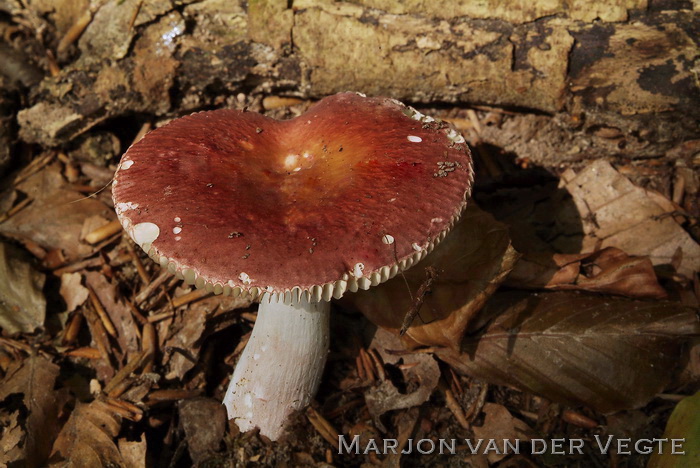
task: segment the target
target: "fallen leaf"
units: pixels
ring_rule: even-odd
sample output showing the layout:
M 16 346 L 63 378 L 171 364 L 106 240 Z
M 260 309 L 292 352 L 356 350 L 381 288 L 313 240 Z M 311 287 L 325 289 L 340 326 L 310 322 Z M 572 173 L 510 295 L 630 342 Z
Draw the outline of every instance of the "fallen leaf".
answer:
M 61 249 L 69 261 L 73 261 L 92 252 L 91 246 L 76 241 L 79 237 L 85 219 L 96 214 L 112 220 L 117 219 L 114 211 L 98 201 L 70 189 L 60 172 L 60 164 L 54 163 L 20 183 L 18 188 L 34 200 L 31 204 L 0 225 L 0 233 L 13 238 L 28 239 L 38 244 L 47 250 Z
M 180 314 L 176 314 L 175 319 L 168 329 L 169 335 L 161 349 L 170 350 L 166 355 L 165 360 L 167 366 L 166 379 L 182 379 L 188 371 L 194 367 L 198 359 L 203 340 L 210 332 L 214 332 L 215 326 L 207 322 L 219 310 L 232 310 L 250 305 L 250 299 L 244 298 L 218 295 L 205 298 L 191 304 Z
M 404 337 L 404 344 L 411 349 L 420 346 L 448 346 L 457 347 L 471 319 L 500 284 L 516 262 L 518 255 L 511 246 L 506 226 L 495 221 L 492 216 L 471 204 L 448 236 L 417 266 L 379 286 L 347 295 L 344 301 L 352 304 L 376 325 L 398 333 L 405 316 L 413 304 L 411 294 L 416 292 L 426 277 L 426 267 L 435 267 L 438 275 L 417 316 Z M 406 281 L 411 292 L 407 289 Z
M 57 418 L 59 405 L 53 388 L 60 368 L 43 357 L 32 355 L 22 362 L 9 369 L 5 377 L 0 383 L 0 408 L 4 407 L 4 401 L 12 394 L 23 394 L 22 402 L 24 409 L 18 418 L 22 431 L 21 435 L 16 427 L 10 430 L 7 435 L 3 429 L 3 445 L 14 439 L 21 437 L 22 441 L 19 445 L 19 451 L 15 448 L 12 456 L 20 458 L 16 461 L 21 461 L 23 466 L 32 467 L 43 466 L 58 430 Z
M 109 405 L 101 400 L 96 400 L 88 404 L 78 402 L 70 417 L 54 442 L 51 458 L 51 467 L 71 468 L 76 467 L 98 467 L 103 466 L 128 467 L 114 441 L 121 428 L 121 417 L 111 410 Z
M 184 433 L 189 453 L 196 466 L 204 462 L 220 449 L 227 423 L 227 417 L 223 406 L 220 401 L 207 398 L 195 398 L 180 401 L 178 405 L 180 420 L 180 426 Z
M 700 268 L 700 247 L 674 219 L 671 215 L 675 208 L 672 203 L 657 193 L 649 191 L 634 185 L 631 181 L 619 173 L 605 160 L 600 159 L 591 163 L 573 177 L 565 178 L 565 188 L 570 192 L 577 207 L 583 224 L 584 237 L 581 251 L 590 251 L 610 246 L 619 248 L 631 255 L 648 255 L 654 265 L 670 264 L 677 250 L 682 250 L 682 260 L 677 271 L 689 277 Z
M 483 446 L 478 450 L 482 453 L 487 449 L 489 441 L 493 440 L 499 449 L 498 451 L 488 450 L 487 457 L 489 462 L 493 464 L 503 459 L 510 453 L 503 450 L 504 446 L 504 441 L 511 443 L 516 440 L 523 442 L 529 441 L 532 436 L 532 430 L 526 423 L 519 419 L 512 416 L 510 412 L 502 405 L 493 403 L 486 403 L 483 408 L 485 416 L 484 422 L 482 426 L 472 426 L 476 440 L 483 440 Z
M 130 441 L 125 438 L 118 439 L 118 448 L 121 455 L 124 460 L 126 466 L 130 468 L 146 468 L 147 441 L 145 433 L 142 433 L 139 441 Z
M 111 283 L 100 272 L 88 272 L 86 275 L 86 282 L 98 297 L 100 303 L 109 317 L 117 332 L 117 341 L 123 353 L 132 356 L 140 351 L 139 344 L 139 339 L 140 335 L 136 323 L 130 310 L 119 297 L 115 285 Z
M 88 289 L 82 285 L 82 275 L 79 273 L 63 273 L 61 276 L 61 284 L 59 292 L 66 303 L 67 308 L 66 312 L 72 312 L 79 306 L 83 304 L 88 297 L 89 293 Z
M 622 295 L 635 298 L 664 298 L 668 295 L 658 282 L 651 262 L 648 257 L 631 257 L 619 249 L 612 247 L 608 247 L 599 251 L 586 254 L 551 254 L 543 253 L 527 254 L 518 262 L 506 281 L 507 286 L 527 289 L 538 288 L 556 290 L 577 290 Z
M 496 318 L 481 334 L 464 338 L 461 353 L 448 349 L 437 351 L 437 356 L 460 372 L 493 383 L 513 386 L 566 404 L 585 404 L 604 413 L 643 406 L 656 394 L 662 391 L 669 382 L 679 361 L 678 357 L 684 343 L 700 333 L 700 325 L 694 309 L 669 302 L 648 302 L 570 292 L 555 292 L 538 294 L 504 293 L 494 296 L 483 312 Z
M 401 368 L 404 389 L 399 390 L 390 379 L 382 380 L 377 386 L 371 387 L 365 391 L 365 401 L 377 427 L 385 431 L 385 429 L 379 417 L 389 411 L 419 406 L 430 398 L 438 383 L 440 376 L 439 366 L 431 355 L 423 353 L 407 354 L 400 356 L 391 353 L 387 350 L 398 350 L 405 349 L 398 338 L 388 331 L 378 328 L 369 348 L 377 349 L 385 364 L 405 364 Z
M 30 265 L 29 260 L 19 249 L 9 244 L 0 242 L 0 326 L 7 334 L 22 333 L 31 333 L 44 325 L 46 309 L 46 300 L 42 291 L 44 284 L 45 276 Z
M 646 468 L 680 468 L 700 466 L 700 425 L 700 391 L 694 395 L 683 399 L 679 402 L 669 418 L 663 437 L 667 439 L 683 439 L 682 447 L 677 448 L 677 450 L 685 454 L 674 454 L 671 446 L 667 442 L 662 453 L 654 451 Z

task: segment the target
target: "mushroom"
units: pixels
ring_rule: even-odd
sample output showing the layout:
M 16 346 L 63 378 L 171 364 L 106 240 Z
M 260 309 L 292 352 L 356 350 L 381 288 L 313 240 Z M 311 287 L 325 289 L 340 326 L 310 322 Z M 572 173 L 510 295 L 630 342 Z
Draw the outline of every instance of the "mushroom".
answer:
M 173 121 L 149 134 L 125 152 L 113 180 L 114 207 L 125 230 L 153 259 L 190 284 L 218 294 L 248 294 L 260 301 L 257 320 L 249 341 L 238 362 L 224 400 L 229 415 L 243 432 L 258 427 L 261 433 L 274 441 L 283 434 L 289 414 L 308 405 L 318 389 L 328 350 L 330 299 L 384 282 L 419 261 L 441 241 L 464 210 L 473 180 L 471 156 L 463 137 L 451 127 L 389 98 L 368 98 L 358 93 L 342 93 L 320 100 L 302 116 L 282 122 L 254 113 L 226 109 L 193 114 Z

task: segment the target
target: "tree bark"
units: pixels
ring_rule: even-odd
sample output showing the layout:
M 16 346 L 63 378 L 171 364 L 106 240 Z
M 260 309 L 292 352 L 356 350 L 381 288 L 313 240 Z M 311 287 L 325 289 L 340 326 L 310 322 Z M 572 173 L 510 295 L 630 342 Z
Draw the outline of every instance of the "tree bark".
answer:
M 311 99 L 346 90 L 389 96 L 414 103 L 497 106 L 515 111 L 505 130 L 487 129 L 483 136 L 487 141 L 549 165 L 559 162 L 613 154 L 631 158 L 694 154 L 700 145 L 676 145 L 700 138 L 700 51 L 700 5 L 696 2 L 665 0 L 544 0 L 503 3 L 496 0 L 481 2 L 456 2 L 449 0 L 357 0 L 349 3 L 326 0 L 248 0 L 247 6 L 222 0 L 180 1 L 186 5 L 175 9 L 167 1 L 153 1 L 146 10 L 140 0 L 109 0 L 95 14 L 57 77 L 45 79 L 33 92 L 34 105 L 19 113 L 20 135 L 24 140 L 51 146 L 63 144 L 105 119 L 137 112 L 166 116 L 223 104 L 226 97 L 242 92 L 250 94 L 282 94 Z

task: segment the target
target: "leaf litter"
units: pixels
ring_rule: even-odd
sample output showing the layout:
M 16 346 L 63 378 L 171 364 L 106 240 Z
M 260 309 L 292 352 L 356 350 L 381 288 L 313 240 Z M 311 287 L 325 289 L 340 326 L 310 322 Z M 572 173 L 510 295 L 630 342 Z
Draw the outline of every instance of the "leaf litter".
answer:
M 13 306 L 0 309 L 0 462 L 28 466 L 444 466 L 451 462 L 474 466 L 542 466 L 543 460 L 523 454 L 500 457 L 474 453 L 462 444 L 455 455 L 352 454 L 337 456 L 337 434 L 397 440 L 401 449 L 412 439 L 566 437 L 623 433 L 622 428 L 644 427 L 657 437 L 675 402 L 694 393 L 700 380 L 697 312 L 700 251 L 693 234 L 693 213 L 682 210 L 677 196 L 640 188 L 605 160 L 561 170 L 557 179 L 523 187 L 495 179 L 479 187 L 462 221 L 423 263 L 381 286 L 349 296 L 334 306 L 334 339 L 322 387 L 310 409 L 296 416 L 286 442 L 274 445 L 254 434 L 242 434 L 226 419 L 219 401 L 255 319 L 255 306 L 249 301 L 209 296 L 186 288 L 163 272 L 120 233 L 107 187 L 120 148 L 130 145 L 129 138 L 158 124 L 157 120 L 209 105 L 208 97 L 194 90 L 179 102 L 171 91 L 182 56 L 176 42 L 205 47 L 217 38 L 204 24 L 227 24 L 245 13 L 239 6 L 200 1 L 176 10 L 169 2 L 109 2 L 91 11 L 84 1 L 68 10 L 39 2 L 26 11 L 18 3 L 11 11 L 24 11 L 28 23 L 52 30 L 52 17 L 61 30 L 60 63 L 71 61 L 85 81 L 43 81 L 43 92 L 77 98 L 85 85 L 98 101 L 80 111 L 42 102 L 20 112 L 21 139 L 41 143 L 0 193 L 0 231 L 4 253 L 23 248 L 25 256 L 4 270 L 0 297 L 14 299 Z M 427 265 L 438 271 L 404 336 L 398 333 L 425 279 Z M 263 110 L 262 93 L 215 96 L 217 103 Z M 264 106 L 269 116 L 295 116 L 310 103 L 299 99 L 280 106 Z M 146 112 L 131 133 L 106 119 L 123 116 Z M 668 433 L 687 434 L 692 424 L 671 418 Z M 611 456 L 591 455 L 593 466 L 617 463 Z M 690 190 L 695 180 L 690 167 L 678 171 Z M 469 109 L 471 122 L 494 113 Z M 676 410 L 685 414 L 694 402 L 690 396 Z M 117 56 L 123 60 L 102 67 L 103 58 Z M 480 162 L 494 155 L 479 150 Z M 550 466 L 569 462 L 546 459 Z M 640 467 L 645 457 L 630 458 Z

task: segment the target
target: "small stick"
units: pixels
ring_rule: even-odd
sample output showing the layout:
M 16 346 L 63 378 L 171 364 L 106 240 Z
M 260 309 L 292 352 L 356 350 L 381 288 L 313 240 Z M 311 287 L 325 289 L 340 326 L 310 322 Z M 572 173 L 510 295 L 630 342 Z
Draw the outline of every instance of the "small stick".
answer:
M 572 424 L 576 426 L 588 429 L 593 429 L 599 426 L 597 422 L 590 418 L 578 412 L 571 410 L 564 410 L 561 415 L 561 419 L 568 423 Z
M 367 380 L 367 376 L 363 363 L 362 358 L 360 354 L 359 353 L 356 357 L 356 369 L 358 374 L 358 378 L 363 382 Z
M 374 382 L 376 378 L 373 365 L 371 359 L 368 354 L 364 348 L 360 348 L 360 355 L 367 377 L 369 381 Z
M 182 306 L 206 297 L 212 294 L 203 289 L 196 289 L 182 296 L 177 297 L 172 300 L 172 304 L 174 308 Z
M 149 355 L 146 351 L 142 351 L 136 358 L 129 360 L 125 366 L 117 372 L 117 373 L 104 388 L 104 393 L 108 395 L 125 379 L 133 372 L 140 367 Z
M 455 373 L 452 368 L 449 368 L 452 379 L 452 385 L 457 395 L 462 395 L 463 393 L 463 389 L 456 374 Z
M 151 281 L 145 285 L 143 289 L 137 294 L 134 302 L 137 304 L 141 304 L 143 302 L 171 276 L 166 269 L 163 269 L 159 275 Z
M 332 419 L 344 413 L 349 410 L 364 404 L 364 398 L 357 398 L 350 401 L 331 410 L 326 413 L 327 417 Z
M 248 332 L 248 333 L 242 336 L 240 341 L 239 343 L 234 350 L 233 355 L 234 356 L 236 356 L 241 353 L 247 344 L 250 338 L 252 332 Z
M 380 380 L 386 380 L 386 375 L 383 363 L 376 349 L 369 350 L 369 356 L 371 357 L 374 364 L 374 367 L 377 371 Z
M 448 389 L 445 392 L 446 405 L 452 413 L 459 424 L 465 429 L 469 429 L 469 424 L 466 418 L 464 411 L 457 401 L 452 391 Z
M 112 221 L 94 230 L 85 236 L 85 241 L 90 244 L 93 245 L 103 240 L 108 238 L 113 235 L 119 233 L 122 229 L 122 224 L 118 221 Z
M 0 345 L 4 345 L 7 347 L 27 352 L 27 353 L 31 353 L 32 348 L 28 345 L 19 341 L 9 338 L 0 337 Z
M 312 425 L 323 438 L 336 449 L 339 449 L 338 434 L 337 430 L 322 416 L 315 410 L 311 407 L 308 407 L 306 414 L 309 421 Z
M 109 335 L 115 338 L 117 337 L 117 333 L 115 328 L 104 308 L 100 302 L 92 287 L 88 286 L 89 295 L 91 302 L 104 326 Z
M 140 324 L 144 325 L 148 323 L 149 323 L 148 319 L 141 314 L 141 313 L 135 305 L 130 301 L 126 300 L 125 302 L 130 309 L 132 313 L 132 314 Z
M 92 20 L 93 13 L 90 9 L 86 9 L 82 16 L 78 18 L 74 24 L 70 27 L 66 33 L 61 39 L 57 47 L 57 53 L 60 54 L 66 50 L 69 46 L 79 38 Z
M 156 354 L 158 345 L 155 327 L 152 323 L 147 323 L 143 325 L 142 334 L 142 340 L 141 344 L 143 352 L 147 353 L 149 359 L 143 370 L 144 373 L 148 373 L 153 371 Z
M 98 349 L 90 347 L 82 347 L 64 353 L 68 356 L 85 358 L 90 359 L 99 359 L 103 356 Z
M 147 321 L 151 324 L 161 321 L 174 316 L 176 314 L 175 313 L 171 311 L 166 311 L 168 312 L 164 312 L 157 314 L 151 315 L 147 317 Z
M 66 328 L 66 332 L 62 340 L 64 345 L 68 345 L 74 343 L 77 339 L 82 323 L 83 319 L 83 315 L 79 312 L 76 311 L 71 318 L 69 323 Z
M 104 262 L 101 257 L 97 256 L 97 257 L 87 259 L 79 261 L 69 265 L 64 266 L 53 271 L 54 275 L 61 277 L 60 276 L 64 273 L 71 273 L 79 271 L 88 268 L 101 266 Z
M 132 404 L 122 400 L 112 398 L 108 398 L 106 402 L 110 410 L 126 419 L 136 422 L 140 421 L 143 415 L 143 411 L 139 408 Z
M 6 221 L 33 202 L 34 200 L 33 198 L 27 197 L 12 207 L 4 214 L 0 215 L 0 224 Z
M 15 186 L 33 175 L 41 170 L 45 166 L 49 164 L 55 155 L 55 153 L 49 153 L 42 157 L 35 159 L 31 162 L 17 175 L 13 181 L 13 185 Z
M 401 337 L 407 332 L 416 316 L 418 315 L 425 299 L 426 294 L 430 291 L 437 277 L 437 270 L 433 267 L 429 265 L 426 269 L 426 278 L 419 288 L 416 296 L 411 307 L 405 316 L 399 333 Z
M 151 405 L 160 402 L 174 401 L 191 398 L 199 395 L 200 392 L 181 389 L 168 389 L 164 390 L 157 390 L 150 393 L 147 398 L 146 404 Z
M 257 314 L 255 313 L 247 312 L 243 312 L 239 314 L 240 317 L 245 320 L 252 323 L 255 323 L 257 319 Z
M 149 276 L 141 260 L 136 253 L 131 243 L 127 243 L 127 247 L 131 256 L 132 262 L 136 269 L 139 276 L 144 284 L 148 284 L 150 280 Z

